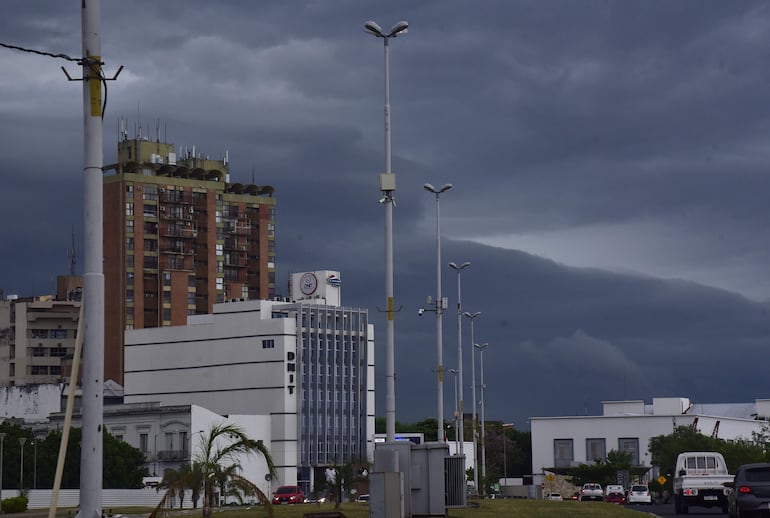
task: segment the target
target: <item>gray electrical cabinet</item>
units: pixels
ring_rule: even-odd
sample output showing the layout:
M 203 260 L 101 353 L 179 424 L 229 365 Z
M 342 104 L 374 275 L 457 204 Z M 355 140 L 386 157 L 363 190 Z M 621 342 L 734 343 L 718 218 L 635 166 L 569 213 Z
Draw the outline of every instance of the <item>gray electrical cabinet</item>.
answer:
M 445 460 L 449 455 L 449 449 L 447 444 L 443 442 L 431 442 L 413 446 L 411 452 L 411 516 L 446 516 L 447 509 L 446 500 L 445 473 Z

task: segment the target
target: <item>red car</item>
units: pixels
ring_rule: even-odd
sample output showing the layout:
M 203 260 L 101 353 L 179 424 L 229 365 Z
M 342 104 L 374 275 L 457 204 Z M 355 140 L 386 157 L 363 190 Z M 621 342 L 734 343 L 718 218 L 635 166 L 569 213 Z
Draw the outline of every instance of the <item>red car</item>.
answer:
M 305 502 L 305 496 L 301 489 L 297 486 L 280 486 L 275 492 L 272 499 L 272 504 L 300 504 Z
M 623 505 L 626 503 L 626 498 L 624 494 L 616 492 L 612 492 L 605 496 L 605 502 Z

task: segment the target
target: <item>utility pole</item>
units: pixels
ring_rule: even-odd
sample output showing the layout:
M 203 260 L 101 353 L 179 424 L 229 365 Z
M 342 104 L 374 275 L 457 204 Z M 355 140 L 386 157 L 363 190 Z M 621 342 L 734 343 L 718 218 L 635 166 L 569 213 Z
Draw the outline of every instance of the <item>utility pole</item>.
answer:
M 100 28 L 100 0 L 81 0 L 82 30 L 82 66 L 84 129 L 84 286 L 85 322 L 82 383 L 82 425 L 79 518 L 102 518 L 103 455 L 102 437 L 103 423 L 104 324 L 103 224 L 103 200 L 102 196 L 103 180 L 103 119 L 102 74 Z

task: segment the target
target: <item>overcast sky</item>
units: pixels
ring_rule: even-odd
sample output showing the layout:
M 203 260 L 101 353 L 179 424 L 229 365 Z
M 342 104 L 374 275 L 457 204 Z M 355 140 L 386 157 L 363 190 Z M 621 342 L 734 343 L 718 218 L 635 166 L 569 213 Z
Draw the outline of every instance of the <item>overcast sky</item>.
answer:
M 445 266 L 448 261 L 473 263 L 462 275 L 464 309 L 483 312 L 476 325 L 477 342 L 487 342 L 487 417 L 525 424 L 527 416 L 599 412 L 601 400 L 679 395 L 702 402 L 743 401 L 770 397 L 768 385 L 752 381 L 754 358 L 763 363 L 770 333 L 766 306 L 770 293 L 770 3 L 714 0 L 368 1 L 364 0 L 268 1 L 139 0 L 102 3 L 102 53 L 107 76 L 125 66 L 117 81 L 109 82 L 104 137 L 105 163 L 115 161 L 119 118 L 126 118 L 130 133 L 157 134 L 178 146 L 193 146 L 215 159 L 229 153 L 232 180 L 276 187 L 278 284 L 284 293 L 290 270 L 341 269 L 345 304 L 368 307 L 384 345 L 385 325 L 376 307 L 384 307 L 383 216 L 377 176 L 384 168 L 383 113 L 383 44 L 363 31 L 363 22 L 374 19 L 386 29 L 399 20 L 409 21 L 409 32 L 390 44 L 393 163 L 398 182 L 394 214 L 396 301 L 405 308 L 396 320 L 397 418 L 407 422 L 435 415 L 435 316 L 415 316 L 426 295 L 435 295 L 435 200 L 420 187 L 426 182 L 455 186 L 441 198 L 444 291 L 452 309 L 445 316 L 445 368 L 456 368 L 456 275 Z M 82 84 L 67 81 L 60 67 L 79 77 L 78 66 L 65 60 L 0 48 L 0 147 L 3 161 L 0 199 L 0 290 L 25 295 L 52 292 L 56 274 L 66 273 L 72 226 L 82 250 Z M 78 58 L 81 54 L 80 2 L 5 0 L 0 6 L 0 42 Z M 384 382 L 378 379 L 378 416 L 384 413 Z M 452 415 L 453 395 L 449 387 L 445 415 Z M 466 400 L 470 391 L 470 368 L 465 364 Z M 682 373 L 682 365 L 697 366 L 698 374 Z

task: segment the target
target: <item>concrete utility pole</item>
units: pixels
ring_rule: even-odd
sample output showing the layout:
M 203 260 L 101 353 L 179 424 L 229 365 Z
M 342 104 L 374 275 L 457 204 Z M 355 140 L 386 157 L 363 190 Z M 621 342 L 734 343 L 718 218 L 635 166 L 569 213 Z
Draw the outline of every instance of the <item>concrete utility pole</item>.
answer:
M 82 427 L 79 518 L 102 518 L 103 449 L 102 445 L 103 415 L 104 329 L 103 221 L 102 175 L 103 159 L 103 115 L 100 22 L 100 0 L 81 0 L 82 20 L 82 62 L 84 125 L 84 238 L 85 242 L 84 265 L 84 279 L 85 323 L 82 386 Z

